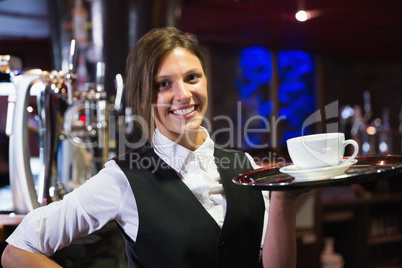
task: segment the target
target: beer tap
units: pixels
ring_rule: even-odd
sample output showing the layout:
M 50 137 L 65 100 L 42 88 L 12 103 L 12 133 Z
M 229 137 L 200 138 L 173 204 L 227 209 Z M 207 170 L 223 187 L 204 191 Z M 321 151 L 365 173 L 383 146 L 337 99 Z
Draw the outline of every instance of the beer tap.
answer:
M 43 71 L 39 69 L 34 69 L 12 78 L 16 91 L 15 102 L 15 106 L 12 113 L 7 119 L 12 121 L 12 126 L 9 130 L 10 138 L 10 183 L 13 197 L 14 209 L 16 213 L 26 213 L 40 206 L 45 205 L 56 199 L 62 198 L 63 188 L 58 180 L 57 167 L 57 153 L 63 121 L 63 116 L 67 107 L 72 101 L 73 94 L 71 84 L 74 79 L 73 64 L 74 55 L 70 55 L 71 67 L 67 74 L 55 71 L 49 72 Z M 28 116 L 27 107 L 29 103 L 29 97 L 35 94 L 38 108 L 39 126 L 39 150 L 40 170 L 37 181 L 37 186 L 36 188 L 30 164 L 30 146 L 28 140 Z
M 123 96 L 124 84 L 123 79 L 121 74 L 117 74 L 115 78 L 116 94 L 115 102 L 114 106 L 114 110 L 118 113 L 121 111 L 122 107 L 122 100 Z
M 96 78 L 95 83 L 96 95 L 97 105 L 96 109 L 97 113 L 97 125 L 96 125 L 98 132 L 98 144 L 99 148 L 107 148 L 108 145 L 107 140 L 107 135 L 106 131 L 107 125 L 106 115 L 107 111 L 107 95 L 104 88 L 105 66 L 104 62 L 98 62 L 96 68 Z M 107 155 L 102 155 L 107 157 Z
M 87 130 L 93 141 L 92 148 L 96 157 L 98 157 L 97 164 L 98 168 L 102 168 L 99 164 L 108 158 L 108 131 L 107 133 L 108 125 L 107 118 L 108 114 L 107 105 L 107 94 L 104 88 L 105 66 L 104 62 L 98 62 L 96 66 L 95 83 L 86 83 L 85 91 L 81 93 L 81 98 L 84 103 L 86 123 Z
M 122 113 L 123 107 L 123 95 L 124 85 L 123 78 L 121 74 L 117 74 L 115 78 L 115 84 L 116 94 L 114 102 L 114 105 L 110 105 L 109 114 L 109 159 L 115 157 L 117 154 L 117 140 L 118 130 L 120 129 L 120 125 L 124 124 L 124 118 L 119 117 Z
M 42 71 L 39 69 L 34 69 L 12 78 L 16 91 L 14 109 L 11 114 L 9 113 L 7 120 L 11 122 L 12 126 L 9 130 L 10 142 L 9 156 L 10 174 L 10 183 L 13 197 L 14 209 L 16 213 L 26 213 L 38 207 L 39 206 L 29 159 L 30 154 L 29 150 L 27 126 L 27 114 L 26 109 L 31 88 L 38 83 L 42 82 L 41 77 Z
M 65 84 L 66 80 L 64 74 L 61 72 L 53 71 L 51 72 L 42 74 L 45 85 L 40 94 L 40 98 L 38 101 L 38 110 L 40 114 L 41 122 L 41 132 L 40 134 L 43 152 L 43 170 L 40 174 L 38 193 L 38 201 L 42 206 L 46 205 L 52 201 L 57 200 L 62 198 L 65 191 L 62 183 L 60 182 L 58 174 L 58 149 L 60 141 L 60 134 L 62 133 L 63 119 L 64 114 L 68 106 L 68 93 Z
M 16 98 L 16 94 L 15 87 L 10 87 L 11 91 L 8 96 L 8 103 L 7 112 L 6 123 L 5 132 L 7 136 L 10 136 L 12 131 L 12 126 L 14 111 L 15 104 Z M 10 67 L 8 66 L 8 62 L 11 58 L 10 55 L 0 55 L 0 68 L 1 66 L 0 74 L 4 74 L 3 73 L 7 75 L 7 82 L 11 82 L 13 75 L 14 77 L 13 72 L 10 71 Z
M 87 83 L 87 89 L 79 93 L 72 85 L 78 80 L 75 68 L 77 57 L 77 49 L 74 39 L 71 43 L 68 72 L 56 71 L 47 72 L 39 69 L 34 69 L 19 75 L 12 77 L 15 93 L 9 100 L 12 105 L 8 117 L 8 132 L 10 136 L 10 181 L 13 197 L 14 209 L 15 213 L 26 213 L 40 206 L 44 206 L 55 200 L 62 199 L 66 190 L 65 186 L 70 185 L 71 179 L 77 178 L 79 184 L 84 179 L 83 172 L 93 165 L 92 159 L 94 154 L 101 157 L 99 164 L 108 158 L 109 139 L 108 110 L 107 94 L 104 87 L 105 65 L 102 61 L 96 65 L 96 75 L 95 84 Z M 36 96 L 36 103 L 38 114 L 34 116 L 38 125 L 39 157 L 38 172 L 34 175 L 31 168 L 30 147 L 28 140 L 28 119 L 29 115 L 27 110 L 31 96 Z M 78 118 L 81 101 L 85 104 L 85 123 Z M 122 78 L 118 87 L 119 101 L 115 104 L 121 104 Z M 78 162 L 72 160 L 79 159 L 72 156 L 78 154 L 84 159 L 77 168 Z M 97 138 L 97 143 L 87 143 L 89 138 Z
M 71 42 L 70 48 L 68 68 L 68 72 L 65 77 L 65 84 L 67 88 L 68 100 L 68 104 L 72 106 L 73 100 L 73 95 L 72 82 L 76 80 L 76 72 L 78 49 L 76 43 L 77 42 L 73 39 Z

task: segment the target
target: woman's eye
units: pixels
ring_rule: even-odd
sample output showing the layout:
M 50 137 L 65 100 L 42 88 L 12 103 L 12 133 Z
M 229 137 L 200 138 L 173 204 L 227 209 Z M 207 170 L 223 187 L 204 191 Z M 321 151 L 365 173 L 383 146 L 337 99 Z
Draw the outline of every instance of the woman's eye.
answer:
M 163 90 L 167 88 L 169 88 L 167 87 L 171 84 L 170 83 L 166 81 L 162 81 L 157 83 L 157 87 L 159 90 Z
M 192 74 L 188 76 L 188 80 L 189 82 L 193 82 L 197 81 L 200 77 L 200 75 L 196 74 Z

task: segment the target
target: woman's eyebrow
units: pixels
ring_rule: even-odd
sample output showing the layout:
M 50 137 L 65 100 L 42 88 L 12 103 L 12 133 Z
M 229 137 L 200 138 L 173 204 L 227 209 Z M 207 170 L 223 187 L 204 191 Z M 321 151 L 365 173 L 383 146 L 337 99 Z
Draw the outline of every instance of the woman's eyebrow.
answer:
M 191 73 L 198 72 L 196 73 L 202 72 L 202 69 L 195 67 L 196 68 L 192 68 L 188 70 L 184 73 L 184 77 L 185 76 Z M 166 74 L 158 75 L 157 73 L 154 78 L 155 80 L 160 79 L 164 79 L 173 77 L 171 76 L 173 75 Z

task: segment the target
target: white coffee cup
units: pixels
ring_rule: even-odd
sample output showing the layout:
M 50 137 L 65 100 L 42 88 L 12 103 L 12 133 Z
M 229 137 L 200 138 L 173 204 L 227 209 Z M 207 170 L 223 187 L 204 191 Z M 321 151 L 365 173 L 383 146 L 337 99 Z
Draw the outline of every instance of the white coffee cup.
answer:
M 357 142 L 351 139 L 345 141 L 345 137 L 343 133 L 324 133 L 322 134 L 316 134 L 297 137 L 287 140 L 287 146 L 290 157 L 294 165 L 295 165 L 300 169 L 313 169 L 334 166 L 341 164 L 345 164 L 353 160 L 357 156 L 359 149 Z M 345 151 L 345 147 L 350 144 L 354 146 L 354 153 L 347 159 L 342 161 Z

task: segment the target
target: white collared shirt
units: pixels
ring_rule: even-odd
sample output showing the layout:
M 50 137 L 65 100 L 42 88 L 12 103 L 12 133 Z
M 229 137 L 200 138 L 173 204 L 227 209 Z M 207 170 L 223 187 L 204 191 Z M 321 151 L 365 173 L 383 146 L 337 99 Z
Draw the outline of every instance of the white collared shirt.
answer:
M 100 229 L 111 220 L 116 220 L 128 236 L 135 241 L 138 233 L 139 217 L 135 198 L 130 185 L 125 175 L 115 161 L 111 160 L 106 163 L 104 168 L 81 186 L 65 196 L 62 201 L 55 202 L 30 212 L 7 240 L 8 243 L 16 247 L 32 252 L 45 254 L 49 256 L 59 249 L 69 244 L 73 239 L 93 232 Z M 153 139 L 154 149 L 157 155 L 176 171 L 180 177 L 218 224 L 222 227 L 226 210 L 226 201 L 221 181 L 214 158 L 214 144 L 209 135 L 203 144 L 196 151 L 191 151 L 170 140 L 156 130 Z M 268 192 L 264 190 L 263 194 L 266 208 L 264 227 L 267 223 L 268 207 Z M 257 167 L 251 156 L 247 154 L 256 169 Z

